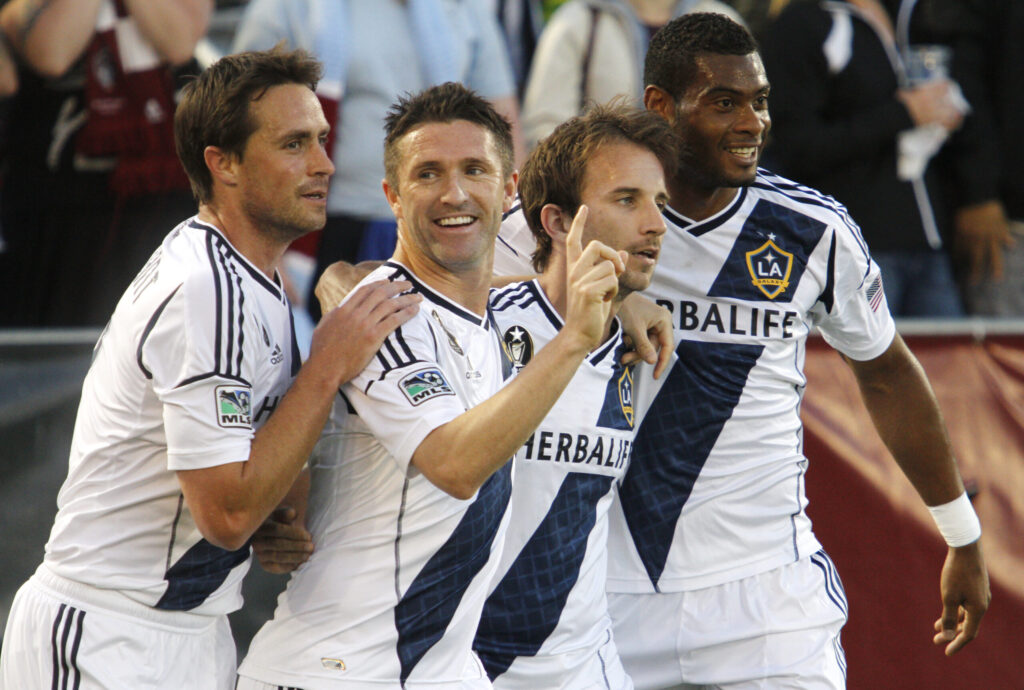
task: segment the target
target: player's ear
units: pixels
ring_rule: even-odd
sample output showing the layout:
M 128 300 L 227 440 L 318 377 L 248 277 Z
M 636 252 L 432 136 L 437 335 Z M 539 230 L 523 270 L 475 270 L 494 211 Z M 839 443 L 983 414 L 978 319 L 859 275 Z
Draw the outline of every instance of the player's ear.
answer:
M 238 167 L 240 160 L 236 155 L 216 146 L 207 146 L 204 150 L 204 161 L 214 180 L 228 187 L 238 185 Z
M 382 187 L 387 201 L 397 221 L 402 218 L 402 211 L 401 200 L 397 188 L 389 183 L 388 178 L 382 179 Z
M 557 244 L 563 244 L 571 226 L 572 217 L 566 213 L 562 208 L 555 204 L 549 203 L 542 207 L 540 215 L 541 223 L 547 233 L 553 240 Z
M 670 124 L 674 123 L 676 112 L 676 107 L 675 99 L 663 89 L 657 86 L 651 85 L 647 85 L 644 90 L 643 99 L 644 105 L 647 110 L 654 112 L 659 115 Z
M 518 184 L 519 174 L 518 170 L 513 170 L 506 180 L 504 186 L 503 213 L 507 213 L 511 209 L 515 202 Z

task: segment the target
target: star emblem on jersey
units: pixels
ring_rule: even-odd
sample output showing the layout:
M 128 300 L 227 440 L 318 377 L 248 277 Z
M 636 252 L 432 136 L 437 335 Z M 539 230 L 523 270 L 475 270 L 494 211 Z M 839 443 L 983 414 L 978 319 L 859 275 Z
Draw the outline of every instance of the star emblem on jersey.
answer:
M 507 354 L 516 370 L 522 369 L 531 359 L 534 351 L 534 347 L 532 339 L 528 331 L 517 325 L 515 325 L 505 331 L 503 339 Z
M 223 428 L 251 428 L 252 419 L 251 400 L 252 394 L 250 388 L 235 386 L 216 386 L 215 391 L 215 401 L 218 425 Z
M 772 237 L 757 249 L 745 253 L 747 267 L 754 285 L 769 299 L 774 299 L 788 288 L 790 284 L 790 278 L 793 266 L 793 254 L 783 250 L 774 242 Z
M 452 388 L 438 368 L 431 368 L 412 373 L 400 380 L 399 387 L 412 405 L 417 406 L 428 400 L 436 397 L 455 394 Z

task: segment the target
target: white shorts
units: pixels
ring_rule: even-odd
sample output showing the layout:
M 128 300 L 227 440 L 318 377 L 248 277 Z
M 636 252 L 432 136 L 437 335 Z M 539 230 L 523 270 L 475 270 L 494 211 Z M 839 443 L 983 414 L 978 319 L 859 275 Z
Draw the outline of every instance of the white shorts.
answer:
M 304 687 L 287 686 L 268 683 L 245 676 L 240 675 L 237 679 L 235 690 L 310 690 L 325 687 L 323 679 L 311 680 L 311 684 Z M 459 683 L 447 683 L 443 685 L 436 685 L 428 683 L 407 683 L 403 686 L 404 690 L 422 690 L 428 688 L 443 688 L 443 690 L 479 690 L 492 688 L 485 678 L 481 680 L 476 680 Z M 388 690 L 392 687 L 398 687 L 397 680 L 393 686 L 385 682 L 379 682 L 361 683 L 357 681 L 351 682 L 337 680 L 326 684 L 333 688 L 353 688 L 357 690 L 364 688 L 372 688 L 372 690 Z
M 797 562 L 741 580 L 694 591 L 650 594 L 609 593 L 608 598 L 616 642 L 624 665 L 639 690 L 659 688 L 727 688 L 731 690 L 769 689 L 830 690 L 845 688 L 845 658 L 840 641 L 840 631 L 847 619 L 847 602 L 839 576 L 824 550 Z
M 138 690 L 153 689 L 228 690 L 233 688 L 236 652 L 226 615 L 213 618 L 178 612 L 155 611 L 115 592 L 103 591 L 60 578 L 43 566 L 16 592 L 7 623 L 0 660 L 0 690 L 19 690 L 29 688 L 76 688 L 80 690 Z M 103 607 L 96 602 L 123 599 L 113 607 Z
M 625 671 L 618 654 L 611 630 L 607 630 L 606 640 L 596 650 L 589 648 L 567 653 L 553 655 L 521 656 L 516 658 L 507 671 L 493 680 L 494 690 L 536 690 L 540 688 L 547 690 L 633 690 L 633 683 Z

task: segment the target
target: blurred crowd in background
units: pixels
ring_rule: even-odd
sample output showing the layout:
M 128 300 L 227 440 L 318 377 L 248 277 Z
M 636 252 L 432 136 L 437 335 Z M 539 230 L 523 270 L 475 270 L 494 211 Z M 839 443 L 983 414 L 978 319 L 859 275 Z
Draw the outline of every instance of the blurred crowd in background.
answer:
M 640 101 L 644 53 L 650 37 L 674 16 L 691 11 L 719 11 L 745 23 L 758 36 L 772 89 L 769 104 L 773 127 L 763 166 L 833 196 L 847 206 L 881 267 L 889 303 L 896 317 L 953 318 L 972 316 L 1024 317 L 1024 176 L 1012 172 L 1024 142 L 1010 130 L 1024 105 L 1024 3 L 1012 0 L 460 0 L 6 0 L 0 10 L 0 328 L 102 326 L 128 284 L 167 232 L 197 209 L 175 153 L 171 126 L 177 89 L 222 54 L 286 44 L 311 50 L 326 66 L 317 93 L 333 126 L 329 147 L 337 171 L 331 181 L 326 228 L 294 244 L 281 268 L 300 326 L 308 330 L 320 315 L 310 288 L 322 268 L 333 261 L 387 258 L 395 245 L 395 225 L 381 189 L 384 112 L 397 96 L 447 81 L 462 81 L 493 103 L 513 123 L 518 161 L 559 123 L 593 103 L 621 96 Z

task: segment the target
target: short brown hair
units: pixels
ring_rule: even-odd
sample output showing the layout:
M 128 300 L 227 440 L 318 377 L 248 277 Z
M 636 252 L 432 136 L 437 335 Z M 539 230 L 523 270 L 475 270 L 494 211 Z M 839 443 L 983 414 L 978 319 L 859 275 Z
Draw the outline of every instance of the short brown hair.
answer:
M 489 102 L 464 85 L 452 81 L 423 90 L 416 94 L 407 94 L 391 107 L 385 119 L 385 145 L 384 158 L 386 178 L 390 185 L 397 188 L 397 171 L 400 162 L 397 145 L 403 136 L 418 126 L 427 123 L 448 123 L 458 120 L 464 120 L 481 126 L 492 133 L 500 156 L 504 175 L 510 175 L 514 166 L 514 153 L 510 124 Z
M 552 241 L 541 223 L 541 210 L 547 204 L 554 204 L 573 217 L 580 206 L 583 180 L 587 165 L 599 147 L 612 142 L 632 143 L 648 150 L 659 160 L 667 178 L 673 175 L 677 167 L 678 151 L 676 136 L 664 119 L 652 112 L 615 102 L 611 104 L 594 106 L 583 115 L 571 118 L 560 125 L 534 149 L 522 168 L 519 181 L 519 193 L 525 218 L 537 242 L 537 248 L 532 257 L 533 267 L 540 272 L 546 268 L 552 249 Z
M 207 146 L 215 146 L 241 159 L 248 140 L 257 126 L 251 115 L 250 103 L 260 98 L 271 87 L 286 84 L 302 84 L 314 91 L 322 73 L 322 65 L 304 50 L 287 51 L 280 45 L 269 51 L 247 52 L 226 56 L 217 61 L 186 86 L 175 113 L 174 126 L 177 153 L 189 178 L 194 195 L 200 203 L 211 201 L 213 183 L 211 174 L 205 163 L 204 151 Z

